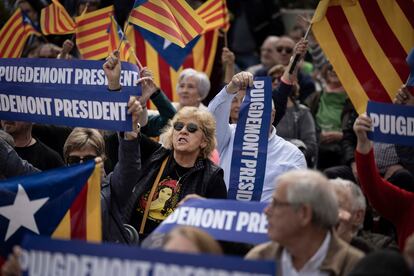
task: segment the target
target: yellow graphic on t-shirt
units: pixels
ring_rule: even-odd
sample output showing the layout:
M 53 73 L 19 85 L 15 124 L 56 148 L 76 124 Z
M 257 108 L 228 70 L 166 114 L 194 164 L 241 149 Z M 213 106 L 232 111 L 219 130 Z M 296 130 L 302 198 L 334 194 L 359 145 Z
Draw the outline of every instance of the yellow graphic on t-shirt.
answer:
M 149 218 L 156 221 L 162 221 L 175 210 L 179 197 L 179 192 L 180 188 L 177 180 L 171 179 L 168 177 L 161 181 L 158 185 L 151 202 L 150 205 L 148 217 Z M 149 195 L 149 191 L 140 199 L 140 203 L 137 209 L 138 212 L 143 213 L 148 200 Z
M 160 189 L 159 193 L 157 198 L 151 202 L 150 207 L 149 216 L 152 218 L 159 220 L 163 220 L 172 212 L 172 208 L 171 211 L 170 211 L 167 205 L 167 201 L 171 199 L 173 194 L 173 189 L 169 187 L 164 187 Z

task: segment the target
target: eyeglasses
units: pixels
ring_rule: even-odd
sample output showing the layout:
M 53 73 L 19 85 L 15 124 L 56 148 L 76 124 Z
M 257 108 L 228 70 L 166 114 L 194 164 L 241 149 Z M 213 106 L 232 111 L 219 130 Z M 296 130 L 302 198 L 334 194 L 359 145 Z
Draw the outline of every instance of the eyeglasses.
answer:
M 87 155 L 82 157 L 78 156 L 69 156 L 67 159 L 67 164 L 70 165 L 86 162 L 90 160 L 94 160 L 97 156 L 91 155 Z
M 271 80 L 273 83 L 276 79 L 279 83 L 281 80 L 281 76 L 272 76 L 271 79 Z
M 195 133 L 199 128 L 197 124 L 193 123 L 184 124 L 183 122 L 175 122 L 173 126 L 176 131 L 180 131 L 186 126 L 187 131 L 190 133 Z
M 278 53 L 282 53 L 282 51 L 285 51 L 286 54 L 292 54 L 293 50 L 294 49 L 290 47 L 286 47 L 280 46 L 276 48 L 276 49 Z
M 273 198 L 271 202 L 271 207 L 273 208 L 284 207 L 296 205 L 297 204 L 293 204 L 289 202 L 280 201 L 274 198 Z

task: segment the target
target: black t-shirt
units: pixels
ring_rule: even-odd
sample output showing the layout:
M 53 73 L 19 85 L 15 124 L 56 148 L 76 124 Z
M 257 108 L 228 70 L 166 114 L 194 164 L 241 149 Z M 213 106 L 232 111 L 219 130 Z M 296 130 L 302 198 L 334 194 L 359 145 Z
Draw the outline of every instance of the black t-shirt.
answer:
M 50 169 L 64 166 L 64 162 L 58 153 L 47 146 L 38 140 L 36 140 L 36 143 L 30 146 L 26 147 L 15 147 L 16 152 L 21 158 L 26 160 L 30 163 L 35 167 L 41 170 L 48 170 Z
M 147 220 L 145 225 L 144 234 L 149 234 L 169 215 L 174 211 L 180 198 L 181 188 L 180 179 L 188 173 L 191 168 L 184 168 L 177 164 L 171 155 L 165 167 L 150 204 L 150 209 Z M 140 197 L 137 203 L 134 215 L 133 215 L 131 224 L 139 231 L 148 199 L 152 186 Z M 152 181 L 155 181 L 156 176 L 155 175 Z

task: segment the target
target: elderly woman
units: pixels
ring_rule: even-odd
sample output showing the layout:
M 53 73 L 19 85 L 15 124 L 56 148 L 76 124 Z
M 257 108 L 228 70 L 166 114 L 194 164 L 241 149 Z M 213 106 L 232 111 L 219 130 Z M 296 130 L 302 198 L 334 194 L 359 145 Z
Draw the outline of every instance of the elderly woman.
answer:
M 179 101 L 178 103 L 173 103 L 177 111 L 186 106 L 192 106 L 207 110 L 207 107 L 200 102 L 205 99 L 209 93 L 210 87 L 210 83 L 209 79 L 205 73 L 196 71 L 196 70 L 189 68 L 183 70 L 179 76 L 178 81 L 177 88 L 176 88 Z
M 118 166 L 122 167 L 111 176 L 118 180 L 111 182 L 111 200 L 118 206 L 124 222 L 134 226 L 142 236 L 148 235 L 175 209 L 179 201 L 187 195 L 194 193 L 209 198 L 226 198 L 227 194 L 226 188 L 223 178 L 223 170 L 212 163 L 208 158 L 216 145 L 215 134 L 215 121 L 212 115 L 207 111 L 194 107 L 187 106 L 180 109 L 165 130 L 163 139 L 164 143 L 162 147 L 157 143 L 151 141 L 140 135 L 139 127 L 134 134 L 130 133 L 123 136 L 130 141 L 122 141 Z M 112 55 L 105 70 L 107 76 L 110 89 L 119 88 L 120 64 L 116 56 Z M 152 82 L 151 77 L 145 77 L 143 81 L 143 89 L 146 89 L 145 82 Z M 125 143 L 136 144 L 128 149 L 121 149 Z M 163 201 L 159 200 L 160 192 L 166 193 Z M 169 206 L 159 206 L 161 201 Z
M 78 128 L 80 127 L 74 129 L 68 137 L 64 145 L 63 153 L 65 163 L 68 165 L 73 165 L 91 160 L 95 160 L 99 163 L 105 160 L 105 144 L 104 139 L 99 130 L 87 128 Z M 118 242 L 123 243 L 131 243 L 131 238 L 128 234 L 123 225 L 120 215 L 117 213 L 112 212 L 112 210 L 117 210 L 113 205 L 111 198 L 110 183 L 118 179 L 111 177 L 111 173 L 108 177 L 105 177 L 105 171 L 102 165 L 101 205 L 102 219 L 102 237 L 104 241 Z M 128 150 L 128 142 L 120 142 L 122 151 Z M 123 168 L 123 166 L 119 166 L 115 168 L 114 174 L 119 174 L 118 170 Z

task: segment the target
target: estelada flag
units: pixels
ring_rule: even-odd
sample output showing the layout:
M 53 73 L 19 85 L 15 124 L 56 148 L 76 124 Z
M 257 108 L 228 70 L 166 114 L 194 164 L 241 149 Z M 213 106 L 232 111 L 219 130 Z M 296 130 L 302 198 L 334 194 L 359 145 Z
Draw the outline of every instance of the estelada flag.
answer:
M 205 31 L 216 29 L 222 29 L 226 31 L 230 28 L 229 17 L 229 12 L 226 4 L 226 0 L 208 0 L 199 7 L 196 11 L 199 16 L 206 22 L 206 26 Z
M 123 34 L 123 32 L 121 28 L 112 15 L 111 17 L 111 22 L 108 28 L 109 41 L 110 41 L 109 45 L 108 54 L 118 49 L 119 44 L 120 46 L 119 51 L 120 53 L 120 57 L 121 61 L 123 61 L 130 62 L 135 64 L 136 62 L 134 56 L 133 49 L 130 44 L 129 42 Z M 122 44 L 120 45 L 121 41 L 122 38 Z
M 205 23 L 197 13 L 187 4 L 185 0 L 136 0 L 128 20 L 131 23 L 148 30 L 156 34 L 181 47 L 185 47 L 186 44 L 202 33 L 205 29 Z
M 28 16 L 24 13 L 23 13 L 19 7 L 13 14 L 0 31 L 0 58 L 19 58 L 21 55 L 26 42 L 30 35 L 34 35 L 41 36 L 41 34 L 36 30 Z
M 101 170 L 100 166 L 96 166 L 94 160 L 86 163 L 74 166 L 55 169 L 27 176 L 8 179 L 0 182 L 0 264 L 2 263 L 1 258 L 6 258 L 13 246 L 20 243 L 24 235 L 28 233 L 67 239 L 78 239 L 97 242 L 101 241 L 102 234 L 101 223 L 101 213 L 100 196 Z
M 213 30 L 201 35 L 199 39 L 185 59 L 180 68 L 176 71 L 157 51 L 149 42 L 145 40 L 143 36 L 137 28 L 128 28 L 126 35 L 131 44 L 134 48 L 137 56 L 142 65 L 149 68 L 154 73 L 154 80 L 158 87 L 173 101 L 178 101 L 178 97 L 176 93 L 176 89 L 178 77 L 182 70 L 186 68 L 194 68 L 195 70 L 203 72 L 210 76 L 212 69 L 216 53 L 218 38 L 218 30 Z
M 52 0 L 51 4 L 41 10 L 40 23 L 41 28 L 43 34 L 47 35 L 52 34 L 70 34 L 75 32 L 76 24 L 67 12 L 65 8 L 60 4 L 58 0 Z
M 368 100 L 380 102 L 391 102 L 400 86 L 405 83 L 409 74 L 409 69 L 405 61 L 408 53 L 414 45 L 414 0 L 345 0 L 339 1 L 321 0 L 312 19 L 313 27 L 313 32 L 322 49 L 333 66 L 345 90 L 359 113 L 364 112 L 367 104 Z
M 76 30 L 76 44 L 83 59 L 98 60 L 106 58 L 108 54 L 109 44 L 108 28 L 111 23 L 111 16 L 113 16 L 113 6 L 109 6 L 92 12 L 82 14 L 74 19 L 77 25 Z
M 191 41 L 183 48 L 177 45 L 172 43 L 160 36 L 147 30 L 135 25 L 131 25 L 137 30 L 145 41 L 149 43 L 166 62 L 173 68 L 177 71 L 182 66 L 185 60 L 199 40 L 201 36 L 198 36 Z M 137 49 L 138 52 L 141 49 Z

